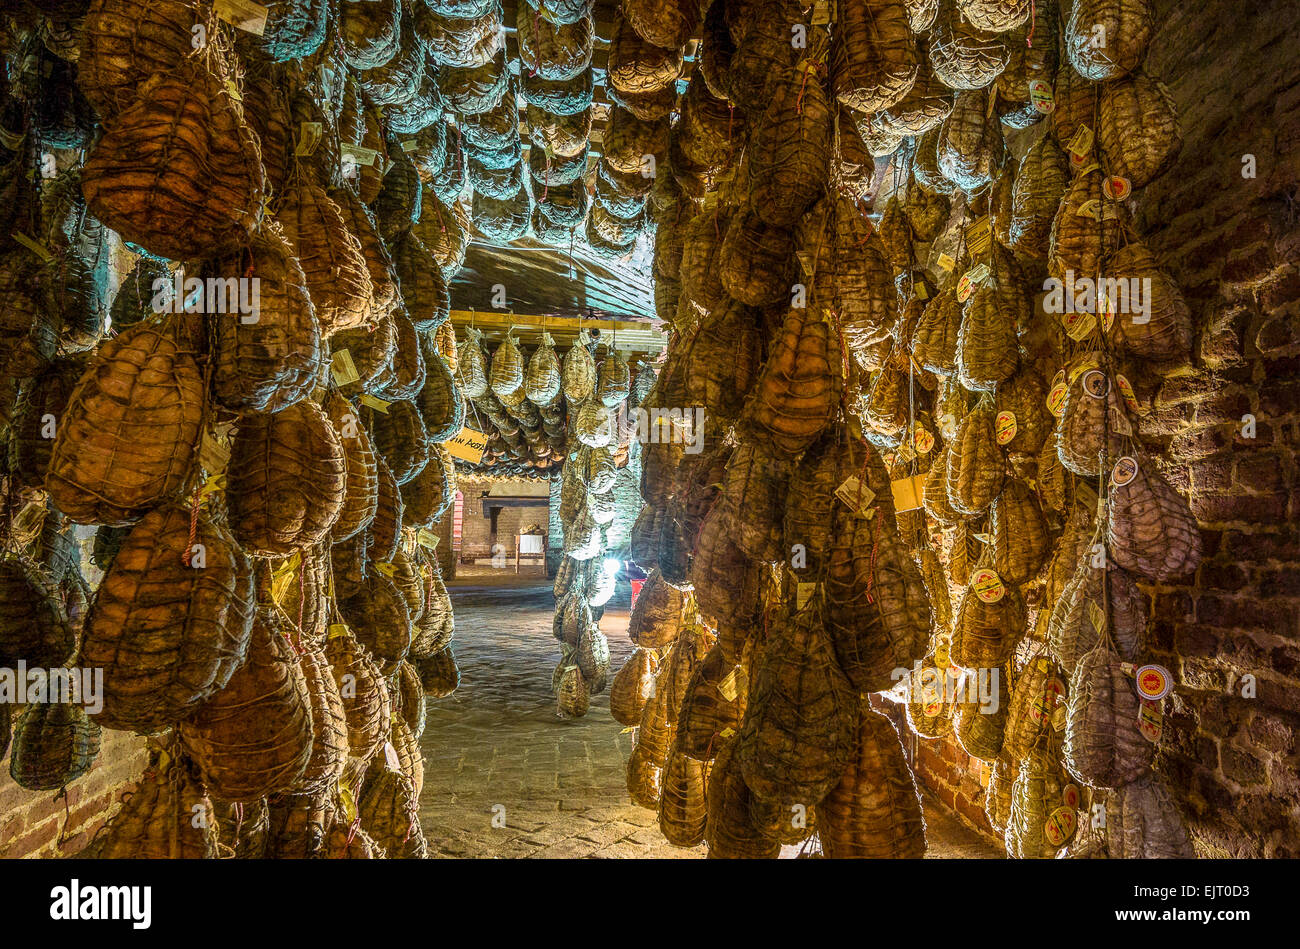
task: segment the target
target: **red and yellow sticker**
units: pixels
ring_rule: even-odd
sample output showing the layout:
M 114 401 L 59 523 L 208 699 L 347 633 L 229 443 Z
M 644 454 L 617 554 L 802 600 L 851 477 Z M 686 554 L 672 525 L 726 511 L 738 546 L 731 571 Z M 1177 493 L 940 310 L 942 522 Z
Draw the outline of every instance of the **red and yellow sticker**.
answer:
M 1138 714 L 1138 728 L 1143 737 L 1154 744 L 1158 742 L 1163 730 L 1163 713 L 1159 704 L 1144 699 L 1141 703 Z
M 1065 377 L 1065 372 L 1061 369 L 1053 380 L 1046 399 L 1046 406 L 1054 417 L 1061 418 L 1064 413 L 1064 403 L 1068 388 Z
M 971 586 L 976 596 L 983 602 L 992 603 L 999 601 L 1005 594 L 1005 586 L 997 572 L 990 568 L 979 568 L 971 574 Z
M 1005 445 L 1015 438 L 1018 430 L 1018 424 L 1015 414 L 1009 411 L 1002 411 L 997 414 L 995 421 L 995 439 L 998 445 Z
M 1047 81 L 1040 79 L 1030 80 L 1028 85 L 1031 104 L 1035 110 L 1044 115 L 1049 114 L 1055 110 L 1054 94 L 1051 86 Z
M 1077 816 L 1075 810 L 1068 807 L 1062 806 L 1055 809 L 1049 816 L 1044 826 L 1044 833 L 1049 843 L 1056 847 L 1062 846 L 1071 839 L 1077 826 Z
M 1138 692 L 1143 698 L 1153 702 L 1158 702 L 1169 694 L 1173 687 L 1173 681 L 1170 672 L 1163 666 L 1156 664 L 1148 664 L 1136 669 L 1135 679 Z
M 1130 195 L 1132 190 L 1131 183 L 1128 178 L 1121 176 L 1110 176 L 1103 181 L 1103 191 L 1107 197 L 1117 201 L 1126 199 Z

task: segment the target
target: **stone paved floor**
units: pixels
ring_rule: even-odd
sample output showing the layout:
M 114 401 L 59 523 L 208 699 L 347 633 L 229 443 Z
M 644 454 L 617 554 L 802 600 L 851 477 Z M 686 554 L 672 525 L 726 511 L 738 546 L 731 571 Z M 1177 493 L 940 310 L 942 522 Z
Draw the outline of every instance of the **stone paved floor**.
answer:
M 426 761 L 420 814 L 434 857 L 619 857 L 662 858 L 703 857 L 704 847 L 685 850 L 668 845 L 659 833 L 654 813 L 631 805 L 624 786 L 624 766 L 632 738 L 609 715 L 607 693 L 593 697 L 588 716 L 574 722 L 558 719 L 549 681 L 560 651 L 551 634 L 551 586 L 536 569 L 521 576 L 485 568 L 464 568 L 449 587 L 456 615 L 455 652 L 461 675 L 459 689 L 446 699 L 431 700 L 422 744 Z M 927 806 L 934 856 L 993 856 L 992 848 L 953 818 Z M 608 608 L 601 624 L 610 642 L 612 665 L 616 670 L 633 648 L 626 636 L 627 600 Z

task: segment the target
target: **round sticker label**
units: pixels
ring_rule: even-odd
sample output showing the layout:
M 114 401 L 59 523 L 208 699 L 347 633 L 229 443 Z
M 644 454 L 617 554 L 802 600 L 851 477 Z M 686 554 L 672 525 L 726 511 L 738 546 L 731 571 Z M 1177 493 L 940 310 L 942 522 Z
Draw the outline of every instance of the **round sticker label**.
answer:
M 998 445 L 1006 445 L 1016 436 L 1018 429 L 1016 417 L 1011 411 L 1002 411 L 997 414 L 995 421 L 995 439 Z
M 1049 83 L 1041 79 L 1034 79 L 1028 83 L 1031 102 L 1035 110 L 1042 114 L 1049 114 L 1054 111 L 1055 105 L 1052 87 Z
M 1068 783 L 1062 790 L 1062 800 L 1065 806 L 1073 810 L 1077 810 L 1081 801 L 1081 795 L 1080 790 L 1077 785 L 1073 783 Z
M 971 579 L 971 585 L 977 597 L 983 602 L 992 603 L 999 601 L 1005 595 L 1005 586 L 997 572 L 989 568 L 980 568 L 973 573 Z
M 1138 692 L 1143 698 L 1154 702 L 1158 702 L 1169 694 L 1173 687 L 1173 681 L 1170 672 L 1163 666 L 1156 664 L 1148 664 L 1137 669 L 1135 679 Z
M 1085 392 L 1096 399 L 1103 399 L 1109 391 L 1110 382 L 1104 372 L 1095 369 L 1089 371 L 1083 376 L 1082 385 Z
M 1112 482 L 1118 486 L 1123 486 L 1131 482 L 1137 473 L 1138 467 L 1136 460 L 1130 456 L 1122 456 L 1115 464 L 1112 471 Z
M 923 712 L 926 717 L 930 718 L 937 717 L 941 712 L 944 705 L 940 702 L 930 702 L 923 705 Z
M 1131 194 L 1131 183 L 1126 177 L 1118 176 L 1110 176 L 1103 181 L 1103 190 L 1107 197 L 1116 200 L 1124 200 Z
M 913 444 L 916 451 L 920 454 L 928 454 L 933 447 L 935 442 L 934 436 L 918 423 L 914 429 L 913 440 Z
M 1062 373 L 1059 380 L 1055 382 L 1049 391 L 1046 401 L 1047 406 L 1052 415 L 1057 418 L 1061 418 L 1064 413 L 1064 403 L 1067 392 L 1067 386 Z
M 1044 828 L 1044 833 L 1048 841 L 1054 846 L 1059 847 L 1065 844 L 1073 835 L 1076 828 L 1077 818 L 1074 809 L 1062 806 L 1053 811 L 1046 822 Z

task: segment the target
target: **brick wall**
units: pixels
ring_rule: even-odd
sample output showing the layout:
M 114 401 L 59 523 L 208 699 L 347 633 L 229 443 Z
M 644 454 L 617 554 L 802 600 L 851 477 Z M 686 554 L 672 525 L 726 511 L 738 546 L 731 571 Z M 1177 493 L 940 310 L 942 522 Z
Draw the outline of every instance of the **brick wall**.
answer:
M 1165 376 L 1133 381 L 1151 395 L 1150 412 L 1140 421 L 1141 438 L 1167 461 L 1166 475 L 1189 499 L 1201 526 L 1206 555 L 1203 564 L 1187 582 L 1144 587 L 1151 600 L 1150 655 L 1173 671 L 1178 681 L 1155 766 L 1167 777 L 1202 856 L 1300 857 L 1300 492 L 1295 454 L 1300 441 L 1300 218 L 1295 205 L 1300 177 L 1300 59 L 1294 55 L 1294 16 L 1280 15 L 1285 4 L 1242 4 L 1228 0 L 1157 0 L 1157 29 L 1147 66 L 1166 81 L 1177 104 L 1184 143 L 1174 167 L 1135 196 L 1135 230 L 1175 274 L 1191 307 L 1196 330 L 1192 362 Z M 954 742 L 921 741 L 916 757 L 917 775 L 944 801 L 976 825 L 972 805 L 981 800 L 977 771 Z
M 484 490 L 499 496 L 513 496 L 547 491 L 546 482 L 536 481 L 504 482 L 480 482 L 464 481 L 459 486 L 464 493 L 465 504 L 460 551 L 460 561 L 465 562 L 491 557 L 493 543 L 501 543 L 505 548 L 513 569 L 514 539 L 520 529 L 536 524 L 546 531 L 548 522 L 548 498 L 546 492 L 538 496 L 536 506 L 519 507 L 511 506 L 502 507 L 498 516 L 495 535 L 491 531 L 492 521 L 484 513 L 484 506 L 479 497 Z
M 1300 226 L 1295 206 L 1300 172 L 1300 59 L 1294 55 L 1294 9 L 1286 16 L 1282 4 L 1243 4 L 1221 0 L 1193 4 L 1160 0 L 1158 32 L 1149 58 L 1153 71 L 1165 77 L 1179 108 L 1184 144 L 1176 166 L 1138 195 L 1137 229 L 1175 271 L 1198 323 L 1193 364 L 1164 380 L 1140 431 L 1168 454 L 1170 480 L 1190 498 L 1206 543 L 1206 559 L 1190 582 L 1153 588 L 1152 645 L 1158 659 L 1177 674 L 1178 685 L 1158 764 L 1169 778 L 1202 853 L 1245 857 L 1300 856 L 1300 641 L 1300 534 L 1295 454 L 1300 432 Z M 1247 155 L 1254 156 L 1255 178 L 1242 177 Z M 1256 420 L 1252 438 L 1242 422 L 1247 414 Z M 1243 676 L 1255 676 L 1254 697 Z
M 74 856 L 84 847 L 111 813 L 122 792 L 128 790 L 141 776 L 148 757 L 144 739 L 131 733 L 105 730 L 99 755 L 89 772 L 68 786 L 66 802 L 57 792 L 28 792 L 20 788 L 9 778 L 7 764 L 0 776 L 0 858 Z
M 872 695 L 872 707 L 888 716 L 895 724 L 919 785 L 952 812 L 964 823 L 1001 848 L 1003 838 L 993 830 L 984 813 L 984 789 L 980 776 L 982 763 L 965 752 L 951 735 L 943 739 L 923 739 L 913 734 L 906 724 L 903 705 Z

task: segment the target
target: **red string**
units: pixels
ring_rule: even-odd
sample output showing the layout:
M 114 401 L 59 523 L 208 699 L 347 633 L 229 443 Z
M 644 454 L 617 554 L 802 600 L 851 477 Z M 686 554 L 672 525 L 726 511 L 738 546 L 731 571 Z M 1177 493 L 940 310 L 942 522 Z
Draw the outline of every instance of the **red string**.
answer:
M 877 557 L 879 536 L 880 508 L 877 508 L 873 521 L 873 530 L 867 593 L 867 604 L 874 604 L 874 588 L 875 570 Z
M 1030 0 L 1031 10 L 1031 15 L 1030 19 L 1031 23 L 1027 38 L 1027 47 L 1032 48 L 1032 41 L 1036 25 L 1036 0 Z
M 197 539 L 197 532 L 200 504 L 200 491 L 195 489 L 192 507 L 188 543 L 181 559 L 186 567 L 191 566 L 192 555 Z

